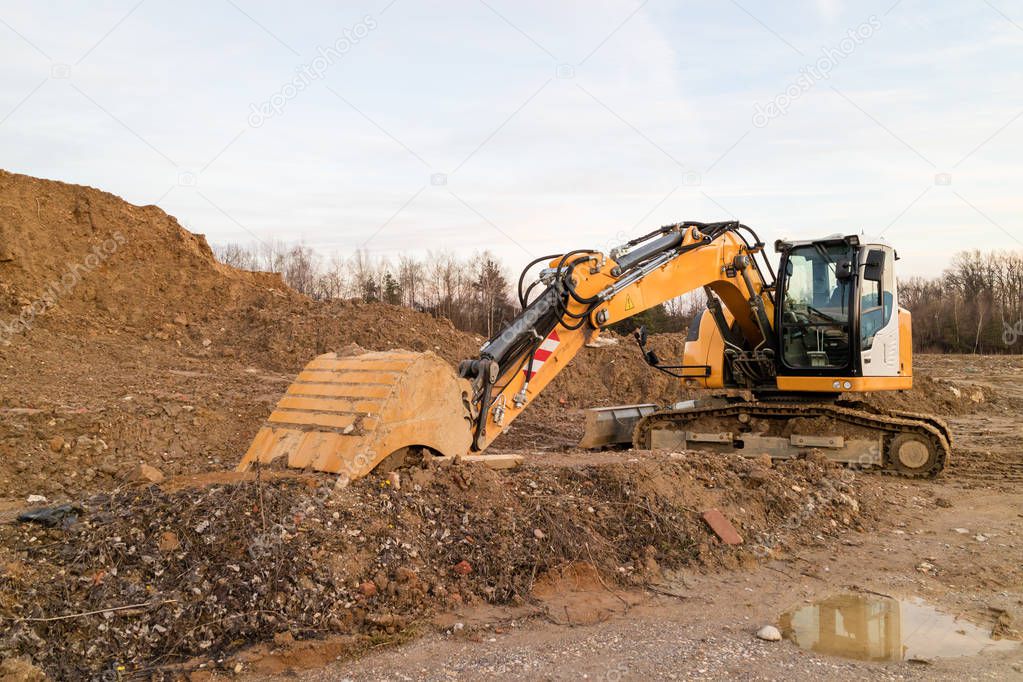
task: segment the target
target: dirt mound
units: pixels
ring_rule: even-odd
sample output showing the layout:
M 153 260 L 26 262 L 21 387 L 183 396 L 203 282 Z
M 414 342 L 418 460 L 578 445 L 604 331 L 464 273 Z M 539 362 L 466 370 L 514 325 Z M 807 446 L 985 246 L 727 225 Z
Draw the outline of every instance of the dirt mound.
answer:
M 992 409 L 1017 409 L 1018 401 L 1000 391 L 998 387 L 932 377 L 917 370 L 913 378 L 914 387 L 908 391 L 865 394 L 864 399 L 872 405 L 885 409 L 937 415 L 944 417 L 955 417 Z
M 225 357 L 236 357 L 277 370 L 296 372 L 317 354 L 338 350 L 351 344 L 373 351 L 397 349 L 435 352 L 453 365 L 478 353 L 483 338 L 455 329 L 450 321 L 394 305 L 353 301 L 304 302 L 285 307 L 276 301 L 262 301 L 232 312 L 223 323 L 222 331 L 214 333 L 214 340 Z
M 648 402 L 667 404 L 693 396 L 693 391 L 685 388 L 682 381 L 654 369 L 647 365 L 636 343 L 630 338 L 604 334 L 612 343 L 597 348 L 584 348 L 574 361 L 558 376 L 547 391 L 540 396 L 534 404 L 543 407 L 566 404 L 576 407 L 587 407 Z M 685 335 L 663 334 L 651 337 L 650 345 L 665 362 L 676 359 L 681 362 Z
M 137 207 L 100 190 L 0 172 L 0 415 L 0 496 L 38 494 L 57 496 L 118 486 L 130 469 L 142 461 L 173 475 L 232 468 L 290 380 L 313 356 L 355 343 L 369 350 L 406 349 L 435 352 L 453 364 L 477 353 L 483 338 L 457 331 L 448 321 L 396 306 L 339 301 L 315 302 L 288 290 L 275 275 L 243 272 L 216 262 L 203 236 L 191 234 L 156 206 Z M 526 413 L 525 421 L 557 429 L 571 409 L 623 402 L 669 402 L 685 393 L 677 382 L 646 367 L 630 339 L 612 346 L 585 350 Z M 680 355 L 682 342 L 669 337 L 655 342 L 665 358 Z
M 197 319 L 237 305 L 254 294 L 272 295 L 291 300 L 299 299 L 273 274 L 243 272 L 218 263 L 204 237 L 184 230 L 175 219 L 154 206 L 137 207 L 100 190 L 0 171 L 0 310 L 14 318 L 6 323 L 16 329 L 34 326 L 42 316 L 57 316 L 87 327 L 110 323 L 151 326 L 182 313 Z
M 0 641 L 0 655 L 28 655 L 55 677 L 69 679 L 120 671 L 126 676 L 198 657 L 218 661 L 242 643 L 340 634 L 368 638 L 392 636 L 431 612 L 468 602 L 531 603 L 535 581 L 547 585 L 569 565 L 585 563 L 599 582 L 636 586 L 658 580 L 661 572 L 696 563 L 712 567 L 740 565 L 758 555 L 777 553 L 797 537 L 841 533 L 861 527 L 873 493 L 824 461 L 789 462 L 772 469 L 738 457 L 642 453 L 602 466 L 529 467 L 506 475 L 473 466 L 419 469 L 403 472 L 400 490 L 373 476 L 333 495 L 332 481 L 316 478 L 252 479 L 202 488 L 130 490 L 83 501 L 78 520 L 59 530 L 26 525 L 0 527 L 0 619 L 6 621 Z M 731 518 L 748 542 L 739 548 L 721 545 L 699 518 L 699 510 L 715 506 Z M 789 536 L 768 540 L 771 527 L 784 527 Z
M 237 270 L 217 262 L 204 236 L 191 233 L 156 206 L 137 207 L 101 190 L 0 171 L 0 313 L 8 316 L 0 330 L 0 343 L 15 341 L 13 337 L 42 325 L 81 336 L 112 329 L 141 335 L 144 340 L 168 341 L 197 353 L 217 343 L 211 354 L 241 355 L 267 361 L 270 366 L 291 369 L 321 349 L 353 342 L 375 351 L 399 345 L 447 352 L 453 358 L 472 346 L 472 336 L 457 332 L 449 323 L 413 311 L 382 305 L 316 304 L 286 287 L 278 275 Z

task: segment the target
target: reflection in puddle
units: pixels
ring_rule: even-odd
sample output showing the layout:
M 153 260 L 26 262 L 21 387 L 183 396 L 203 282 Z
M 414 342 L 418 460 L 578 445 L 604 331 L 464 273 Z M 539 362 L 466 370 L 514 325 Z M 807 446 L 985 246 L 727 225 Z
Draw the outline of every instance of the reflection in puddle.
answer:
M 892 661 L 967 656 L 998 651 L 1009 651 L 1020 647 L 1020 642 L 992 639 L 989 632 L 973 624 L 936 610 L 919 599 L 905 600 L 858 593 L 836 595 L 785 614 L 781 617 L 780 624 L 784 635 L 802 648 L 820 653 L 871 661 Z

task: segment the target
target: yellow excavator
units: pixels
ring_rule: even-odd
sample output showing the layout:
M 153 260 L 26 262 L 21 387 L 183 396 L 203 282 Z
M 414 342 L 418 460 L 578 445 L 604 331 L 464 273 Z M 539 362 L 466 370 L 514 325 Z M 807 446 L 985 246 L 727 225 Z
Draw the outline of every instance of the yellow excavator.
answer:
M 258 433 L 238 468 L 284 462 L 288 467 L 336 473 L 346 482 L 413 457 L 432 456 L 487 458 L 481 454 L 516 419 L 570 361 L 605 328 L 669 300 L 703 288 L 708 304 L 691 326 L 680 363 L 666 364 L 646 347 L 646 332 L 637 329 L 636 336 L 647 364 L 694 386 L 719 390 L 724 395 L 664 407 L 650 404 L 594 409 L 588 414 L 584 447 L 626 444 L 641 449 L 708 450 L 784 459 L 818 451 L 834 461 L 916 477 L 933 476 L 943 469 L 952 442 L 947 424 L 933 416 L 875 408 L 854 398 L 856 394 L 912 388 L 911 313 L 898 307 L 894 249 L 878 240 L 836 234 L 816 241 L 776 241 L 781 264 L 776 274 L 755 231 L 737 221 L 706 223 L 688 221 L 667 225 L 607 252 L 583 249 L 537 259 L 524 270 L 517 284 L 522 313 L 483 345 L 478 356 L 461 362 L 457 374 L 436 354 L 398 351 L 318 356 L 304 368 Z M 540 265 L 538 277 L 525 287 L 526 277 Z

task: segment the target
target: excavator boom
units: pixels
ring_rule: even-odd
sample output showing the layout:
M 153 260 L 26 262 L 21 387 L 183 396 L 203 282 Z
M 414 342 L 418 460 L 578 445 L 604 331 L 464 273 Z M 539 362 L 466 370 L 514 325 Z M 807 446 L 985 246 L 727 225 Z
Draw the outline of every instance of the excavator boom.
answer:
M 760 354 L 769 352 L 771 338 L 770 319 L 774 312 L 772 295 L 754 258 L 764 248 L 752 231 L 737 222 L 711 223 L 688 222 L 670 225 L 625 244 L 607 255 L 591 250 L 579 250 L 551 258 L 536 283 L 546 288 L 530 302 L 528 291 L 519 291 L 523 312 L 481 349 L 480 357 L 461 363 L 460 376 L 474 381 L 474 450 L 484 450 L 532 401 L 600 330 L 661 303 L 706 286 L 731 314 L 748 346 Z M 708 366 L 682 367 L 684 377 L 708 377 Z

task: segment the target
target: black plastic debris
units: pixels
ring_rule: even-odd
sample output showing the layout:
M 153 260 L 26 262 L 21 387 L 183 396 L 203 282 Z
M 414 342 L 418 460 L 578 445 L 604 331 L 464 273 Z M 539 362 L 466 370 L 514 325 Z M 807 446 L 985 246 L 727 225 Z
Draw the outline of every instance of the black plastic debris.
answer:
M 18 522 L 37 523 L 52 528 L 60 527 L 67 528 L 77 523 L 81 508 L 71 504 L 65 504 L 56 506 L 29 510 L 22 513 L 17 517 Z

